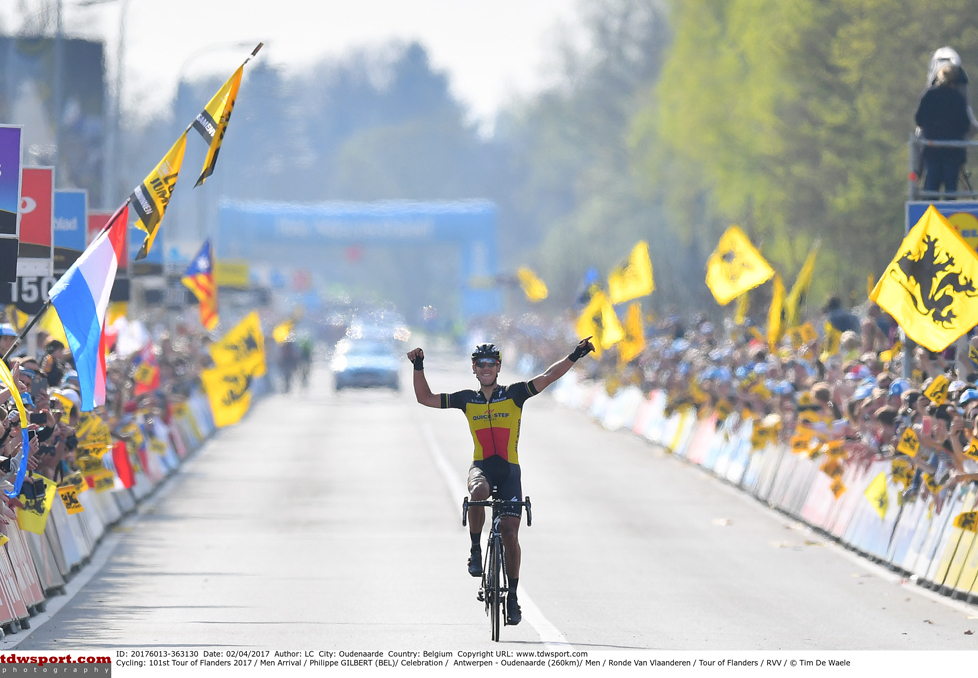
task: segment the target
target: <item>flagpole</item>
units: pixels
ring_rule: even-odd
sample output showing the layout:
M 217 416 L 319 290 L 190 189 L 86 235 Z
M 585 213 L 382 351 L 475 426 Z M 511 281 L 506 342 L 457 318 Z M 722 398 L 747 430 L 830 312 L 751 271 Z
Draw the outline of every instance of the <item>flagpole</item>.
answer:
M 11 346 L 3 356 L 2 359 L 5 362 L 12 352 L 20 345 L 24 338 L 37 323 L 51 305 L 51 300 L 49 299 L 42 307 L 39 311 L 25 327 L 23 331 L 17 337 Z

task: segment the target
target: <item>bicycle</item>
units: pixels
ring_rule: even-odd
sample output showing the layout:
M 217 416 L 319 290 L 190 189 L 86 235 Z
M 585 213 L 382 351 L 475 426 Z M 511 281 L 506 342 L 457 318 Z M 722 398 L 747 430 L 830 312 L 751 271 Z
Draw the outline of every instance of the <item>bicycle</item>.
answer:
M 509 501 L 496 499 L 479 501 L 471 501 L 465 496 L 462 505 L 462 525 L 467 526 L 467 513 L 470 506 L 492 507 L 492 525 L 489 536 L 484 561 L 482 578 L 477 599 L 485 603 L 486 613 L 490 618 L 492 640 L 498 642 L 500 634 L 500 620 L 505 625 L 508 588 L 508 578 L 506 572 L 504 551 L 500 526 L 500 508 L 522 506 L 526 508 L 527 527 L 532 526 L 532 516 L 530 500 L 528 496 L 521 502 Z M 495 487 L 492 494 L 496 493 Z

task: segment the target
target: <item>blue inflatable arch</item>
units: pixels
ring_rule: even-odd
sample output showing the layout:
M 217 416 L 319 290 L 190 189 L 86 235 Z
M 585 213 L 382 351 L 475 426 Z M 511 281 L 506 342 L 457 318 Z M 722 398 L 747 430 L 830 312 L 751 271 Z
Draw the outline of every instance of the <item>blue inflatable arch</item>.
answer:
M 444 242 L 457 243 L 459 254 L 459 289 L 461 293 L 461 313 L 465 318 L 499 312 L 502 307 L 501 293 L 490 288 L 497 274 L 497 206 L 485 200 L 430 202 L 389 201 L 368 203 L 334 202 L 311 204 L 223 201 L 219 209 L 219 235 L 217 243 L 217 258 L 223 260 L 246 259 L 252 262 L 285 265 L 297 263 L 296 252 L 315 251 L 323 246 L 356 244 L 390 246 Z

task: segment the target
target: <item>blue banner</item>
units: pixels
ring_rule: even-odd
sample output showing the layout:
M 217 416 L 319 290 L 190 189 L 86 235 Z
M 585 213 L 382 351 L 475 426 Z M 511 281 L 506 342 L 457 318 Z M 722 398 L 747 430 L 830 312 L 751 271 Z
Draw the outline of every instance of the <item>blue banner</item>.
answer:
M 21 128 L 17 126 L 0 126 L 0 235 L 17 236 L 17 216 L 19 212 L 20 190 L 21 144 Z
M 21 162 L 21 126 L 0 126 L 0 283 L 16 283 L 16 274 L 18 251 Z
M 296 263 L 298 252 L 314 252 L 327 245 L 350 246 L 373 245 L 395 249 L 419 244 L 451 243 L 457 247 L 459 310 L 463 318 L 498 313 L 502 307 L 502 295 L 497 286 L 497 205 L 487 200 L 437 201 L 439 202 L 388 201 L 371 203 L 335 202 L 312 204 L 226 201 L 221 203 L 217 260 L 244 260 L 281 266 Z
M 54 201 L 54 263 L 55 275 L 65 272 L 84 250 L 86 246 L 87 200 L 87 192 L 83 190 L 56 190 Z

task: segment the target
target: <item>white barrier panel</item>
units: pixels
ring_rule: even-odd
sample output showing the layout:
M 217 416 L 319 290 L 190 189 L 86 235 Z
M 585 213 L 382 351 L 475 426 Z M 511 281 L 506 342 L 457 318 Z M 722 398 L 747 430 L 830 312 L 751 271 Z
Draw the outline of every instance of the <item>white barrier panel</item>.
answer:
M 699 420 L 691 409 L 665 416 L 666 395 L 656 390 L 646 397 L 637 388 L 628 387 L 609 397 L 602 383 L 581 381 L 571 372 L 554 392 L 555 399 L 566 406 L 586 410 L 608 430 L 626 429 L 702 467 L 770 505 L 826 533 L 867 556 L 919 577 L 920 581 L 947 594 L 978 599 L 978 538 L 974 533 L 953 527 L 954 516 L 978 506 L 978 491 L 959 489 L 945 492 L 942 506 L 929 496 L 902 500 L 902 487 L 886 483 L 886 509 L 882 517 L 864 493 L 881 471 L 889 477 L 890 461 L 878 461 L 865 468 L 848 467 L 841 479 L 846 488 L 838 498 L 831 489 L 832 481 L 820 468 L 825 456 L 813 460 L 804 454 L 793 454 L 786 445 L 769 443 L 758 451 L 752 446 L 753 421 L 741 421 L 734 413 L 718 427 L 714 416 Z
M 91 488 L 77 494 L 84 512 L 69 515 L 59 497 L 54 499 L 43 536 L 22 532 L 13 521 L 0 527 L 9 540 L 0 550 L 0 623 L 8 634 L 18 630 L 19 620 L 26 621 L 47 595 L 63 591 L 66 580 L 86 563 L 107 528 L 135 509 L 138 502 L 149 495 L 163 478 L 174 471 L 186 455 L 197 449 L 215 430 L 208 400 L 201 392 L 194 392 L 188 400 L 185 413 L 174 416 L 170 427 L 157 419 L 150 431 L 152 437 L 166 445 L 160 453 L 142 449 L 139 454 L 141 470 L 135 473 L 135 483 L 131 489 L 118 488 L 97 494 Z M 618 415 L 630 427 L 637 407 L 644 399 L 639 392 L 630 396 L 630 401 L 616 403 Z M 594 400 L 602 384 L 593 385 L 587 402 Z M 259 380 L 258 395 L 266 390 L 264 380 Z M 576 390 L 567 394 L 576 398 L 580 395 Z M 612 401 L 604 394 L 605 407 Z

